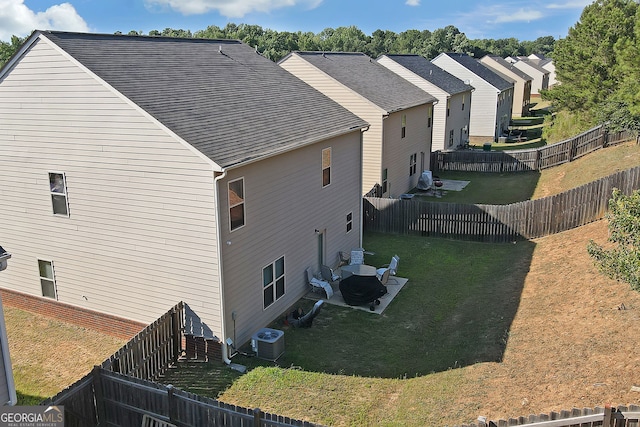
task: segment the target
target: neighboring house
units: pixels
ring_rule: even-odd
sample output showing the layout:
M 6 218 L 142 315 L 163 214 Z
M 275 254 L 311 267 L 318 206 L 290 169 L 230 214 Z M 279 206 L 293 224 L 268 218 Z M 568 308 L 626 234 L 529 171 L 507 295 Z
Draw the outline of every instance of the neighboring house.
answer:
M 367 123 L 239 41 L 87 34 L 35 31 L 0 73 L 0 176 L 4 214 L 12 219 L 3 225 L 2 238 L 13 250 L 12 267 L 3 274 L 1 287 L 36 298 L 148 324 L 181 300 L 201 319 L 202 335 L 214 335 L 226 360 L 228 338 L 238 347 L 296 303 L 309 289 L 305 276 L 306 267 L 319 272 L 321 264 L 336 265 L 339 251 L 361 246 L 361 188 L 360 173 L 362 133 Z
M 377 184 L 381 185 L 383 196 L 397 197 L 415 187 L 422 170 L 430 169 L 430 158 L 432 138 L 432 121 L 434 97 L 387 69 L 365 54 L 336 52 L 292 52 L 279 62 L 280 66 L 314 87 L 369 123 L 371 128 L 363 134 L 363 192 L 367 193 Z
M 432 151 L 455 149 L 468 144 L 470 120 L 471 99 L 474 88 L 456 77 L 440 68 L 422 56 L 406 54 L 408 55 L 383 55 L 377 59 L 378 62 L 405 79 L 436 97 L 437 101 L 434 106 L 433 119 Z
M 556 85 L 558 82 L 556 78 L 555 66 L 553 60 L 541 54 L 532 54 L 527 57 L 545 70 L 549 71 L 549 75 L 548 86 L 550 88 Z
M 13 405 L 17 404 L 17 396 L 12 369 L 8 340 L 5 322 L 2 300 L 0 298 L 0 387 L 0 406 Z M 11 254 L 7 253 L 0 245 L 0 271 L 7 269 L 7 260 L 11 258 Z
M 514 93 L 514 83 L 507 80 L 479 61 L 465 54 L 455 53 L 442 53 L 432 60 L 434 64 L 474 87 L 473 99 L 470 115 L 470 137 L 489 138 L 495 140 L 507 130 L 511 119 Z
M 549 76 L 550 72 L 537 64 L 535 60 L 531 60 L 525 56 L 520 56 L 516 57 L 510 57 L 504 58 L 509 62 L 513 63 L 515 67 L 519 69 L 533 78 L 531 90 L 532 96 L 540 96 L 540 91 L 548 89 L 549 85 Z
M 487 55 L 479 60 L 485 65 L 499 73 L 514 81 L 514 92 L 512 110 L 512 115 L 516 117 L 529 116 L 532 79 L 531 77 L 513 65 L 513 64 L 498 56 Z

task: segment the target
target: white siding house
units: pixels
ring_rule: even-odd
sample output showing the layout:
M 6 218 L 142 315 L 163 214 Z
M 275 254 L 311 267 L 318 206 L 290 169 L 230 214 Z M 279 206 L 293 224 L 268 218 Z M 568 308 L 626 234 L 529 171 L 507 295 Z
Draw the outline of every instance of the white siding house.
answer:
M 529 59 L 528 57 L 522 56 L 517 57 L 510 57 L 506 58 L 507 61 L 512 62 L 515 67 L 532 77 L 532 83 L 531 94 L 534 96 L 540 96 L 540 91 L 548 89 L 549 85 L 549 78 L 550 72 L 537 64 L 537 61 Z
M 279 62 L 280 66 L 312 86 L 370 124 L 370 128 L 363 136 L 363 160 L 362 169 L 363 193 L 367 193 L 377 185 L 382 186 L 382 195 L 396 197 L 412 189 L 417 183 L 421 170 L 429 169 L 432 140 L 431 118 L 435 97 L 405 80 L 362 53 L 324 52 L 293 52 Z
M 433 123 L 432 150 L 449 150 L 458 148 L 467 144 L 469 135 L 470 117 L 473 87 L 435 65 L 420 55 L 390 55 L 380 56 L 376 61 L 438 99 L 434 104 L 433 113 Z
M 514 81 L 514 92 L 512 110 L 512 116 L 517 117 L 529 115 L 532 79 L 531 77 L 504 59 L 498 56 L 487 55 L 479 60 L 488 67 Z
M 514 83 L 505 79 L 475 59 L 465 54 L 451 53 L 442 53 L 432 60 L 434 64 L 474 87 L 473 100 L 470 115 L 470 128 L 469 132 L 471 137 L 490 138 L 495 140 L 507 130 L 511 119 L 514 91 Z
M 2 288 L 148 324 L 181 300 L 202 320 L 203 330 L 191 332 L 223 341 L 230 337 L 239 345 L 276 318 L 308 291 L 304 268 L 336 263 L 338 251 L 361 245 L 361 186 L 359 170 L 362 132 L 368 124 L 239 41 L 165 38 L 36 31 L 0 73 L 0 188 L 6 219 L 1 238 L 12 251 L 12 268 L 2 273 Z

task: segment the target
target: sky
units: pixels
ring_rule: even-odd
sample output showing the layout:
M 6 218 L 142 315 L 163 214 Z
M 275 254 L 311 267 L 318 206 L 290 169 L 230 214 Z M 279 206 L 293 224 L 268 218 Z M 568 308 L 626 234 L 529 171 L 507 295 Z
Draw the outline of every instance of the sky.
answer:
M 223 27 L 228 23 L 259 25 L 264 29 L 295 32 L 299 31 L 318 33 L 328 27 L 356 26 L 368 36 L 378 29 L 399 33 L 411 29 L 433 31 L 453 24 L 470 39 L 488 39 L 515 38 L 521 41 L 536 39 L 543 36 L 563 38 L 579 19 L 582 11 L 593 0 L 345 0 L 68 0 L 0 0 L 0 40 L 8 42 L 13 34 L 24 38 L 36 29 L 104 33 L 140 31 L 146 34 L 151 30 L 170 28 L 197 31 L 212 25 Z

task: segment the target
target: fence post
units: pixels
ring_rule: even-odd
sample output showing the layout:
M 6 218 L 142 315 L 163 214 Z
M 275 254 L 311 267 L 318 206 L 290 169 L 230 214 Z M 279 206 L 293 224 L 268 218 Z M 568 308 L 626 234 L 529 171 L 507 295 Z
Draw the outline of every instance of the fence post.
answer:
M 253 425 L 255 427 L 261 427 L 262 412 L 260 408 L 254 408 L 253 411 L 254 418 Z
M 106 425 L 106 413 L 102 385 L 101 371 L 99 366 L 94 366 L 92 373 L 92 378 L 94 395 L 96 412 L 97 422 L 98 426 L 102 425 Z
M 171 315 L 172 323 L 172 337 L 173 357 L 177 359 L 180 353 L 181 343 L 180 323 L 178 315 L 181 319 L 183 307 L 180 302 L 178 310 L 174 308 Z
M 168 407 L 168 414 L 167 414 L 170 423 L 174 423 L 175 422 L 174 405 L 174 387 L 170 384 L 166 386 L 167 391 Z
M 612 414 L 612 408 L 610 404 L 605 404 L 605 409 L 603 421 L 603 426 L 606 427 L 612 427 L 612 423 L 613 419 Z

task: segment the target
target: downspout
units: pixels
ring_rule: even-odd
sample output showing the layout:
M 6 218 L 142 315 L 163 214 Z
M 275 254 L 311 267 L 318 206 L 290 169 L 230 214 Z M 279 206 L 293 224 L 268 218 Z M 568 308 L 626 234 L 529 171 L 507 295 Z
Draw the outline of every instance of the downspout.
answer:
M 360 219 L 359 234 L 359 247 L 363 247 L 363 239 L 364 217 L 363 212 L 364 204 L 364 197 L 362 196 L 363 186 L 363 160 L 362 162 L 364 151 L 363 134 L 369 129 L 370 125 L 365 128 L 361 129 L 360 138 L 360 148 L 359 171 L 359 185 L 361 197 L 360 198 L 359 215 Z
M 220 302 L 221 324 L 222 338 L 221 336 L 222 354 L 222 359 L 225 364 L 230 365 L 231 361 L 228 355 L 228 349 L 226 333 L 226 319 L 224 299 L 224 281 L 223 277 L 222 258 L 221 230 L 219 194 L 219 182 L 226 177 L 227 173 L 225 168 L 222 173 L 214 178 L 216 215 L 216 232 L 217 238 L 218 262 L 219 294 Z

